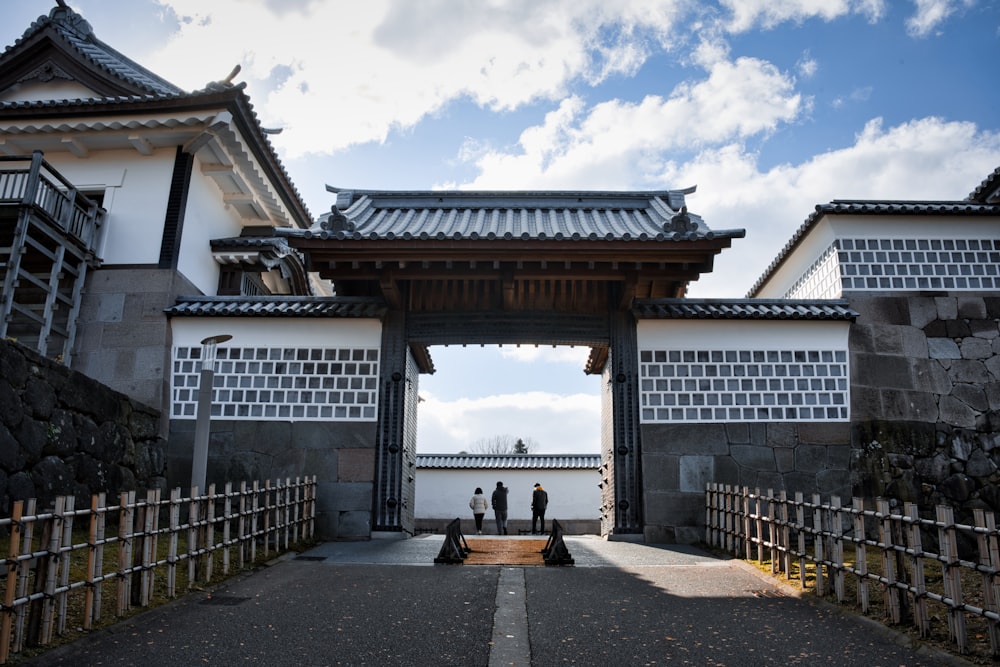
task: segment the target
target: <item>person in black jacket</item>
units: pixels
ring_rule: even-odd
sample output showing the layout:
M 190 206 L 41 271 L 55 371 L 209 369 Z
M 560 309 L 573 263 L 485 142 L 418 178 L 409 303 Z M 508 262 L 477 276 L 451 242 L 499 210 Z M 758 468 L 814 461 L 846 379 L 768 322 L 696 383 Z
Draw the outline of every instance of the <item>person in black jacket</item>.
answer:
M 548 500 L 548 494 L 539 483 L 535 483 L 532 495 L 531 510 L 532 508 L 532 534 L 545 534 L 545 516 Z M 536 522 L 540 522 L 540 530 L 536 533 Z
M 508 534 L 507 526 L 508 508 L 508 488 L 504 487 L 502 481 L 498 481 L 495 489 L 492 494 L 491 503 L 495 516 L 498 534 L 504 535 Z

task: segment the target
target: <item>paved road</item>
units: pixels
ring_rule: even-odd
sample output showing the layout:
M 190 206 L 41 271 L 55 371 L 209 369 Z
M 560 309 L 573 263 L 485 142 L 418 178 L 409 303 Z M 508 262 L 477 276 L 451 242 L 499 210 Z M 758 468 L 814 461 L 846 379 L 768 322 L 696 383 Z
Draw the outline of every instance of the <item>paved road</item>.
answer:
M 142 665 L 146 667 L 200 665 L 421 665 L 475 667 L 574 665 L 811 665 L 912 667 L 962 663 L 934 652 L 917 652 L 896 643 L 893 634 L 822 605 L 797 598 L 736 561 L 721 560 L 691 547 L 658 547 L 580 537 L 566 538 L 576 564 L 572 567 L 521 567 L 432 565 L 442 543 L 439 535 L 405 540 L 323 544 L 306 553 L 230 581 L 211 593 L 197 593 L 22 664 L 37 665 Z

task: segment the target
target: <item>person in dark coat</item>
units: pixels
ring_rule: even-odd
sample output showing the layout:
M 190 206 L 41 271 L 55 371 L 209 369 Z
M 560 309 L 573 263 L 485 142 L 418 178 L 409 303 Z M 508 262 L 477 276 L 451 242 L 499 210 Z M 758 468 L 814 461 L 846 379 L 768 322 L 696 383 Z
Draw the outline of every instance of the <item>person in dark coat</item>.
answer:
M 532 508 L 532 534 L 545 534 L 545 516 L 548 500 L 548 494 L 539 483 L 535 483 L 532 495 L 531 510 Z M 536 533 L 536 522 L 540 522 L 540 530 Z
M 507 526 L 508 508 L 508 495 L 509 489 L 503 486 L 503 481 L 498 481 L 495 489 L 492 494 L 491 503 L 495 516 L 498 534 L 504 535 L 508 534 Z

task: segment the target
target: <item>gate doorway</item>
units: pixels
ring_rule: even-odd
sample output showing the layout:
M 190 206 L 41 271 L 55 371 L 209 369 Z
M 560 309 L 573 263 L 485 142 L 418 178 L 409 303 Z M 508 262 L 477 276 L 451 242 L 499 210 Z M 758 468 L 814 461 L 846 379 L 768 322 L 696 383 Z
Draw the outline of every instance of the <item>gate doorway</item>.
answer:
M 698 216 L 688 213 L 685 198 L 693 189 L 650 192 L 396 192 L 327 188 L 338 197 L 330 213 L 310 230 L 281 230 L 290 248 L 306 257 L 309 270 L 332 282 L 342 302 L 378 300 L 387 306 L 382 325 L 371 527 L 374 532 L 413 531 L 413 476 L 408 472 L 415 461 L 420 376 L 435 373 L 431 349 L 448 345 L 536 345 L 577 346 L 589 349 L 585 372 L 600 377 L 602 400 L 602 470 L 609 476 L 603 491 L 602 534 L 609 535 L 643 533 L 637 330 L 632 308 L 636 300 L 684 297 L 689 283 L 711 270 L 715 256 L 744 234 L 743 230 L 711 231 Z
M 430 349 L 437 372 L 420 378 L 417 436 L 417 453 L 422 454 L 485 454 L 514 453 L 512 446 L 517 439 L 524 440 L 530 454 L 600 454 L 601 411 L 599 379 L 583 373 L 589 350 L 582 347 L 502 346 L 440 346 Z
M 467 535 L 495 535 L 494 511 L 487 509 L 482 526 L 475 526 L 468 503 L 475 489 L 481 488 L 489 500 L 499 480 L 509 489 L 509 534 L 525 534 L 533 530 L 530 502 L 535 483 L 541 484 L 549 495 L 548 520 L 558 519 L 568 533 L 600 533 L 601 481 L 600 468 L 602 405 L 600 379 L 583 373 L 589 350 L 583 347 L 509 346 L 435 346 L 431 351 L 437 372 L 420 377 L 414 511 L 416 532 L 441 532 L 458 516 Z

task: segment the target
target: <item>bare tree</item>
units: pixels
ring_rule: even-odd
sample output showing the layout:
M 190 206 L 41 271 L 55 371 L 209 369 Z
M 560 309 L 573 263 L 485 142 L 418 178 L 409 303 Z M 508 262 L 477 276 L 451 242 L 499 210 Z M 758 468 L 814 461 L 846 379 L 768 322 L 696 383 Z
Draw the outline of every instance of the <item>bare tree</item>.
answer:
M 498 435 L 487 438 L 481 438 L 470 445 L 470 451 L 477 454 L 527 454 L 531 451 L 536 449 L 537 445 L 532 439 L 516 438 L 507 434 L 502 435 Z

